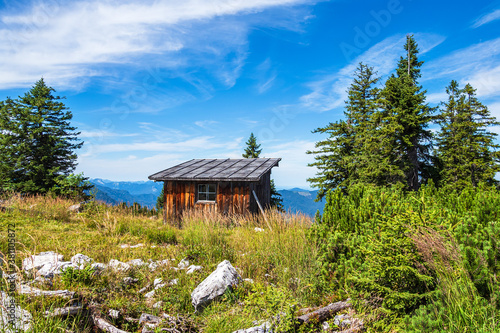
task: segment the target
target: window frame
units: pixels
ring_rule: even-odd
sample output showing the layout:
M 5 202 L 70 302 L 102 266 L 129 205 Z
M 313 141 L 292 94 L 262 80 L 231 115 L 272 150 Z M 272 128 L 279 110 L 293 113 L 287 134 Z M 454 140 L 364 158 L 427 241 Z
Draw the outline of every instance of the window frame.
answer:
M 196 199 L 198 200 L 195 202 L 206 203 L 216 203 L 217 197 L 217 184 L 215 183 L 198 183 L 197 186 Z M 202 186 L 206 186 L 206 190 L 202 192 L 201 188 Z M 200 199 L 200 194 L 205 195 L 205 199 Z M 212 200 L 209 199 L 211 194 L 212 194 L 214 199 Z M 213 187 L 214 191 L 210 191 L 210 187 Z

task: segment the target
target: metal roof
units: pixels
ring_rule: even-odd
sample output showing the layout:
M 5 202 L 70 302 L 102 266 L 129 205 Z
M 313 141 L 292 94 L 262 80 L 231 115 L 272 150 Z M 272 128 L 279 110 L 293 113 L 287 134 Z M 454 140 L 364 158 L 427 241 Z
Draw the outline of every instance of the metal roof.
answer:
M 273 167 L 278 165 L 281 158 L 255 158 L 251 159 L 194 159 L 169 168 L 147 177 L 151 180 L 158 181 L 178 180 L 187 181 L 259 181 L 261 177 Z

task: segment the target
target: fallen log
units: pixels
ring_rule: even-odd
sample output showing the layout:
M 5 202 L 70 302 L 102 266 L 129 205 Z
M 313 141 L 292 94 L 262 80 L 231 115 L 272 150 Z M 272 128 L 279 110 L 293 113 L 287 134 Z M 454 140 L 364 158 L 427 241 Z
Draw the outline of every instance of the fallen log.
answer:
M 18 291 L 19 294 L 24 294 L 34 296 L 57 296 L 65 298 L 71 298 L 74 296 L 75 292 L 64 290 L 47 291 L 25 285 L 20 285 Z
M 340 302 L 332 303 L 325 307 L 319 309 L 315 311 L 301 316 L 296 318 L 299 325 L 306 324 L 313 320 L 318 322 L 322 322 L 326 321 L 331 318 L 334 314 L 348 308 L 352 305 L 348 302 L 338 301 Z
M 105 332 L 112 333 L 129 333 L 129 332 L 121 330 L 114 326 L 110 323 L 102 318 L 100 316 L 97 310 L 96 311 L 96 306 L 90 306 L 89 308 L 91 316 L 92 319 L 95 325 L 101 330 Z
M 83 306 L 77 306 L 73 307 L 69 306 L 71 307 L 59 308 L 54 309 L 51 311 L 46 311 L 45 313 L 45 317 L 73 316 L 79 313 L 83 310 Z

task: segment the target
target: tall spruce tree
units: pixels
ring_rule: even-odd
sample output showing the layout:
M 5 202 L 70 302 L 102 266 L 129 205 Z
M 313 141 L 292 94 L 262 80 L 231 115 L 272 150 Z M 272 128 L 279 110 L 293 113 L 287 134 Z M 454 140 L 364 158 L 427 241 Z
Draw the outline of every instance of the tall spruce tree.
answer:
M 257 144 L 257 139 L 252 132 L 249 138 L 246 143 L 247 146 L 244 151 L 241 157 L 248 158 L 259 158 L 262 150 L 261 148 L 260 150 L 261 144 Z M 271 190 L 270 207 L 274 207 L 280 211 L 284 211 L 283 200 L 281 194 L 278 192 L 273 179 L 271 179 L 270 186 Z
M 373 121 L 373 116 L 378 110 L 379 89 L 373 86 L 380 80 L 371 68 L 361 62 L 355 71 L 353 83 L 348 89 L 348 97 L 344 111 L 345 119 L 314 130 L 313 133 L 324 133 L 329 135 L 327 139 L 315 143 L 316 150 L 306 152 L 310 154 L 315 154 L 315 162 L 308 165 L 318 168 L 316 176 L 308 179 L 312 186 L 319 188 L 317 200 L 323 199 L 328 190 L 339 187 L 345 189 L 350 185 L 362 181 L 370 182 L 372 177 L 375 177 L 370 170 L 376 170 L 377 166 L 373 155 L 369 155 L 367 143 L 374 138 L 374 132 L 378 127 Z
M 485 106 L 476 97 L 475 89 L 468 83 L 462 90 L 454 79 L 446 89 L 448 100 L 443 106 L 440 113 L 436 118 L 441 127 L 437 140 L 437 153 L 440 169 L 440 185 L 460 190 L 464 187 L 471 184 L 476 187 L 481 182 L 491 185 L 498 183 L 494 178 L 495 174 L 500 171 L 500 153 L 496 151 L 500 146 L 493 141 L 497 135 L 487 130 L 488 126 L 500 125 Z
M 405 47 L 406 57 L 401 57 L 396 72 L 387 80 L 384 88 L 381 93 L 382 111 L 380 115 L 380 130 L 381 142 L 386 142 L 382 148 L 390 164 L 387 176 L 388 183 L 404 183 L 409 190 L 417 190 L 432 174 L 432 158 L 430 154 L 432 134 L 427 128 L 434 110 L 425 103 L 425 90 L 417 83 L 420 76 L 420 68 L 423 62 L 418 60 L 418 46 L 412 35 L 407 35 Z
M 257 142 L 256 138 L 253 133 L 252 132 L 249 138 L 246 143 L 247 146 L 244 151 L 244 154 L 242 154 L 242 157 L 247 158 L 257 158 L 259 157 L 262 150 L 263 149 L 259 149 L 261 145 L 256 143 Z
M 54 89 L 46 85 L 42 78 L 23 96 L 16 100 L 8 99 L 2 103 L 0 110 L 0 143 L 2 178 L 4 184 L 8 184 L 10 189 L 23 193 L 39 193 L 54 192 L 58 194 L 67 194 L 68 187 L 77 186 L 76 191 L 82 191 L 89 188 L 82 175 L 70 176 L 75 168 L 77 156 L 75 150 L 81 147 L 83 143 L 77 137 L 76 128 L 70 125 L 72 114 L 61 101 L 61 97 L 53 95 Z

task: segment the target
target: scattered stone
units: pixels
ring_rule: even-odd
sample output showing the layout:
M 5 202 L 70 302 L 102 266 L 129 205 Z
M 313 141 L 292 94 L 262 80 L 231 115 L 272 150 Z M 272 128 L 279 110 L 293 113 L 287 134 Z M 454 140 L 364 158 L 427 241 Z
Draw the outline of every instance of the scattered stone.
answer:
M 47 291 L 25 285 L 23 285 L 23 284 L 19 286 L 18 291 L 19 294 L 26 294 L 34 296 L 59 296 L 65 298 L 71 298 L 74 296 L 75 292 L 64 290 Z
M 255 283 L 254 282 L 254 280 L 250 278 L 246 278 L 242 280 L 251 284 Z
M 144 287 L 137 292 L 142 293 L 143 293 L 147 291 L 151 286 L 149 283 L 148 285 Z
M 111 259 L 108 265 L 110 267 L 116 270 L 121 271 L 126 271 L 130 269 L 130 265 L 126 263 L 119 261 L 115 259 Z
M 330 330 L 330 326 L 328 322 L 326 322 L 326 321 L 322 323 L 322 328 L 324 331 L 328 331 Z
M 29 271 L 33 269 L 37 270 L 41 268 L 45 265 L 49 263 L 54 264 L 52 265 L 57 265 L 58 262 L 63 260 L 63 255 L 56 253 L 52 251 L 42 252 L 37 255 L 32 255 L 24 259 L 22 263 L 22 267 L 25 271 Z
M 158 324 L 161 322 L 161 318 L 156 316 L 145 313 L 142 313 L 139 319 L 139 324 L 149 323 Z
M 163 279 L 159 278 L 155 279 L 153 282 L 153 286 L 155 287 L 163 282 Z
M 264 232 L 265 230 L 261 228 L 255 227 L 254 230 L 256 232 Z
M 82 211 L 82 205 L 80 204 L 76 204 L 74 205 L 73 205 L 69 207 L 68 206 L 68 211 L 73 212 L 74 212 L 78 213 Z
M 141 259 L 134 259 L 129 261 L 126 263 L 133 266 L 137 266 L 148 265 Z
M 351 321 L 351 317 L 347 314 L 343 314 L 339 315 L 336 315 L 334 318 L 333 323 L 340 328 L 343 329 L 348 327 L 351 326 L 352 322 Z
M 138 282 L 139 280 L 140 279 L 129 277 L 125 277 L 123 280 L 124 283 L 128 285 L 131 285 Z
M 177 285 L 178 283 L 178 279 L 172 279 L 169 283 L 170 286 Z
M 218 265 L 216 270 L 211 273 L 207 278 L 198 285 L 191 295 L 193 305 L 196 311 L 197 311 L 207 305 L 215 299 L 223 295 L 226 291 L 239 283 L 242 279 L 238 273 L 228 260 L 225 260 Z
M 7 333 L 16 333 L 22 331 L 27 331 L 31 330 L 32 315 L 27 311 L 16 305 L 15 300 L 2 291 L 0 294 L 0 331 Z
M 63 271 L 70 267 L 77 269 L 79 269 L 79 267 L 75 265 L 71 262 L 70 261 L 66 262 L 58 261 L 60 262 L 54 262 L 56 263 L 50 262 L 46 263 L 42 268 L 38 270 L 37 275 L 42 277 L 44 278 L 51 279 L 55 275 L 61 274 Z
M 202 269 L 204 267 L 200 266 L 192 265 L 188 267 L 186 271 L 186 274 L 191 274 Z
M 118 319 L 120 316 L 120 311 L 114 309 L 110 309 L 108 313 L 108 314 L 111 318 Z
M 145 245 L 141 243 L 134 245 L 125 244 L 121 244 L 120 247 L 124 249 L 125 248 L 133 248 L 144 247 Z
M 153 308 L 158 309 L 160 309 L 163 303 L 162 301 L 160 301 L 156 302 L 154 305 L 153 303 Z
M 272 325 L 268 322 L 266 322 L 261 325 L 245 329 L 238 330 L 233 332 L 234 333 L 273 333 L 273 331 L 271 327 Z
M 153 298 L 155 295 L 155 290 L 153 290 L 145 294 L 144 295 L 145 298 Z
M 187 258 L 185 258 L 180 261 L 182 262 L 179 262 L 178 267 L 180 269 L 186 269 L 190 264 Z
M 107 267 L 107 265 L 102 263 L 93 263 L 91 266 L 92 269 L 96 271 L 102 271 L 106 269 Z
M 85 268 L 83 267 L 92 263 L 93 259 L 83 254 L 79 253 L 75 255 L 69 260 L 75 265 L 79 267 L 81 269 Z

